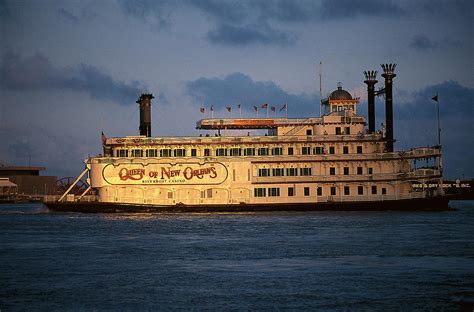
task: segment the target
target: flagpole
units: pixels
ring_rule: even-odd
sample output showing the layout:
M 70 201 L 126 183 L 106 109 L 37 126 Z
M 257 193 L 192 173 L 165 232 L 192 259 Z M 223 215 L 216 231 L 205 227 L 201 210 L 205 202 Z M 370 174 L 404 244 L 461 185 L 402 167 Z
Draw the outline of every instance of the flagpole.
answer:
M 241 104 L 239 104 L 239 118 L 242 118 L 241 109 Z
M 286 118 L 288 118 L 288 104 L 286 104 L 285 108 L 286 114 Z
M 268 105 L 267 103 L 266 110 L 266 117 L 268 118 L 269 117 L 268 112 Z
M 436 95 L 437 101 L 436 100 L 437 104 L 437 108 L 438 120 L 438 145 L 441 146 L 441 140 L 440 136 L 441 132 L 440 123 L 440 114 L 439 103 L 439 99 L 438 95 Z

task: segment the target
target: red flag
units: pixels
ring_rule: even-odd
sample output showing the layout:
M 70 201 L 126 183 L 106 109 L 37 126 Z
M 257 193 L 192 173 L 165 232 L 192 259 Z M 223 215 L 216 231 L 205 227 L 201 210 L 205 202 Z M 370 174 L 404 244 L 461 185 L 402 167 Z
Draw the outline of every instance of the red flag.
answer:
M 213 105 L 211 105 L 210 110 L 210 111 L 214 111 Z
M 258 111 L 258 107 L 256 106 L 254 106 L 255 111 Z
M 261 108 L 267 108 L 268 106 L 268 104 L 266 103 L 262 105 Z
M 229 106 L 225 108 L 228 110 L 226 111 L 231 112 L 232 111 L 232 107 Z
M 275 106 L 271 106 L 271 111 L 275 112 L 276 110 Z
M 287 108 L 287 104 L 284 104 L 280 110 L 281 111 Z
M 203 107 L 201 107 L 200 110 L 201 113 L 205 113 L 205 108 Z

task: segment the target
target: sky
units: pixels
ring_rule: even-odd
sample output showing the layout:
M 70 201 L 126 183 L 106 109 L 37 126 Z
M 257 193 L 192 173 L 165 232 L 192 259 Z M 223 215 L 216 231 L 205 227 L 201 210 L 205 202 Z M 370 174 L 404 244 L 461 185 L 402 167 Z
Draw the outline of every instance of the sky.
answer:
M 322 72 L 323 98 L 336 89 L 338 81 L 354 96 L 362 98 L 357 112 L 366 116 L 367 108 L 363 70 L 379 70 L 377 89 L 383 87 L 380 63 L 396 63 L 394 83 L 394 133 L 396 150 L 437 144 L 437 105 L 430 99 L 438 93 L 441 117 L 444 175 L 449 178 L 474 178 L 474 145 L 472 116 L 474 100 L 473 2 L 461 0 L 273 0 L 97 0 L 51 1 L 0 0 L 0 164 L 45 166 L 47 175 L 76 176 L 82 171 L 84 158 L 101 153 L 100 136 L 115 137 L 138 134 L 138 108 L 135 102 L 142 92 L 154 94 L 152 113 L 152 136 L 198 135 L 204 131 L 195 129 L 196 120 L 210 117 L 209 108 L 214 105 L 214 117 L 232 117 L 225 108 L 232 105 L 235 118 L 238 104 L 242 104 L 242 117 L 255 117 L 254 107 L 266 103 L 279 107 L 288 102 L 288 117 L 319 116 L 319 72 Z M 377 129 L 384 121 L 384 98 L 376 100 Z M 203 115 L 199 107 L 207 107 Z

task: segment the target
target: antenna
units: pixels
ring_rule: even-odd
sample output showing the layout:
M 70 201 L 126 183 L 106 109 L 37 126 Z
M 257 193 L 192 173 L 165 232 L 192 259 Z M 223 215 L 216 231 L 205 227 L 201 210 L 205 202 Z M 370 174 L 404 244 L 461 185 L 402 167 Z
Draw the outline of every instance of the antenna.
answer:
M 323 116 L 322 115 L 322 63 L 320 60 L 319 73 L 319 84 L 320 100 L 320 104 L 319 117 Z

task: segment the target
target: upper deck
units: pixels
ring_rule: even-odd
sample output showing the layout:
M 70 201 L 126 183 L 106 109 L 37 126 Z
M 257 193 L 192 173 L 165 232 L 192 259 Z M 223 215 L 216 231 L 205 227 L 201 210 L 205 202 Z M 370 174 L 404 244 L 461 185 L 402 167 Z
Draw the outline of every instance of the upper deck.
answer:
M 214 130 L 235 129 L 239 130 L 254 129 L 275 129 L 281 127 L 307 125 L 313 125 L 322 123 L 322 118 L 308 118 L 304 119 L 296 118 L 211 118 L 209 119 L 202 119 L 196 123 L 196 129 Z

